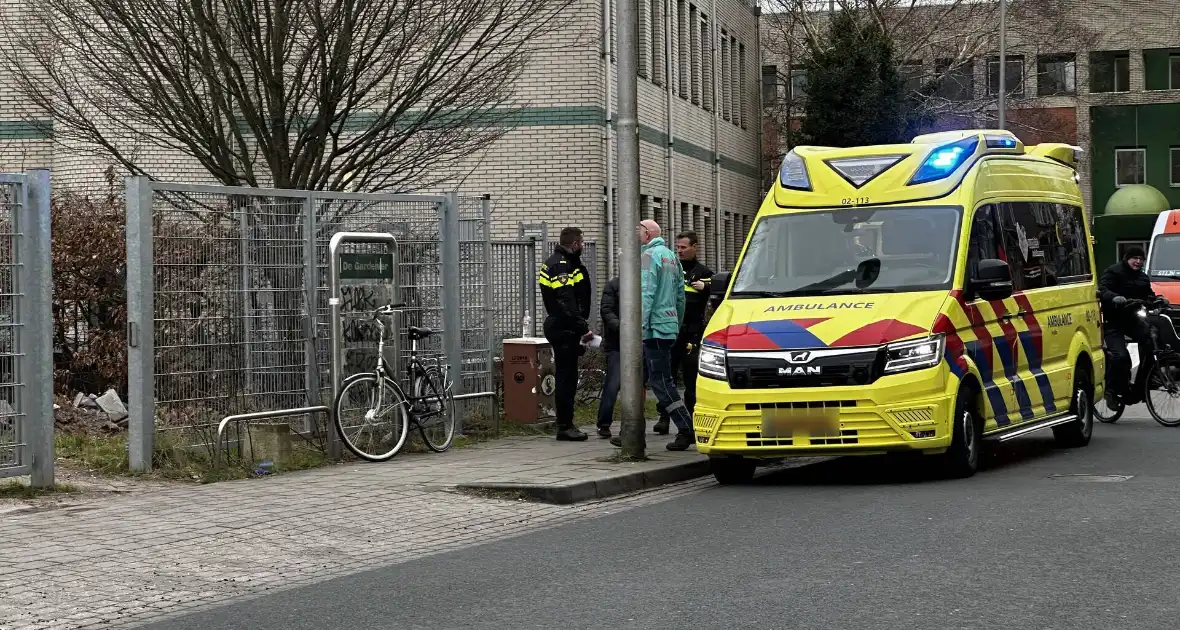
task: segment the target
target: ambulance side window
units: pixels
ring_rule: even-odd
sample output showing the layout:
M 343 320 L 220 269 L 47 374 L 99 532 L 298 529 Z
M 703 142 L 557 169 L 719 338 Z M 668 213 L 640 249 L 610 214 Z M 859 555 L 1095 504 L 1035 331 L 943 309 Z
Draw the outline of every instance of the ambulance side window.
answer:
M 995 207 L 991 205 L 985 205 L 977 209 L 974 215 L 968 245 L 967 268 L 967 280 L 975 277 L 979 261 L 986 259 L 994 259 L 1007 260 L 996 219 Z
M 999 216 L 1008 261 L 1012 269 L 1014 290 L 1019 291 L 1054 286 L 1058 283 L 1054 244 L 1056 240 L 1056 214 L 1054 204 L 1027 201 L 999 203 Z
M 1086 221 L 1081 207 L 1064 204 L 1055 204 L 1056 220 L 1056 239 L 1053 243 L 1056 251 L 1054 255 L 1056 261 L 1060 284 L 1089 282 L 1092 277 L 1089 257 L 1088 238 L 1086 232 Z

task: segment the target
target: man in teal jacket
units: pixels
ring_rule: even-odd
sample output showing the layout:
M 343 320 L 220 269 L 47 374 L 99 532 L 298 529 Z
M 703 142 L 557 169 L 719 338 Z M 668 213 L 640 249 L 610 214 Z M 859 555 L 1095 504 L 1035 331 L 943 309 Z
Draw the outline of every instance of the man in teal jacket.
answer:
M 695 442 L 691 416 L 675 385 L 671 361 L 671 353 L 684 320 L 686 301 L 683 286 L 683 272 L 678 257 L 666 245 L 661 235 L 661 228 L 654 220 L 645 220 L 636 228 L 642 246 L 641 271 L 644 360 L 649 383 L 659 402 L 663 412 L 669 416 L 678 429 L 675 439 L 667 445 L 667 450 L 684 451 Z

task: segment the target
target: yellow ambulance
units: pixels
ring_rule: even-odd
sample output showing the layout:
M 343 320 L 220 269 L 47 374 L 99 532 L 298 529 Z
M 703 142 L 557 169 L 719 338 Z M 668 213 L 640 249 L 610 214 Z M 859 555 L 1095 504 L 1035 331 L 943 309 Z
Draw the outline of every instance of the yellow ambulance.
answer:
M 841 148 L 797 147 L 784 157 L 779 177 L 765 199 L 720 304 L 708 324 L 700 351 L 694 424 L 698 451 L 710 457 L 714 477 L 723 484 L 749 482 L 759 464 L 792 456 L 874 454 L 904 451 L 931 454 L 947 476 L 966 477 L 975 473 L 984 439 L 1007 440 L 1049 427 L 1062 447 L 1088 445 L 1093 427 L 1092 401 L 1101 396 L 1106 366 L 1102 350 L 1094 255 L 1075 167 L 1081 149 L 1064 144 L 1026 146 L 1007 130 L 972 130 L 923 135 L 908 144 Z

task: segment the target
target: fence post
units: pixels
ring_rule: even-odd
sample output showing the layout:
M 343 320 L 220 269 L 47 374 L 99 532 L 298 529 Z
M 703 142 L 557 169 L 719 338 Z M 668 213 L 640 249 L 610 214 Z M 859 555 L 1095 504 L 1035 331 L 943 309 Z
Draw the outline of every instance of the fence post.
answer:
M 461 285 L 460 268 L 459 213 L 458 193 L 447 193 L 447 199 L 443 205 L 440 252 L 442 256 L 442 290 L 443 326 L 444 330 L 443 347 L 445 358 L 453 384 L 453 394 L 458 395 L 464 392 L 462 349 Z M 456 433 L 462 432 L 462 416 L 457 420 Z
M 153 193 L 150 180 L 142 176 L 126 177 L 126 226 L 127 258 L 126 277 L 128 336 L 128 436 L 129 468 L 134 471 L 147 472 L 151 470 L 155 436 L 154 365 L 153 243 L 152 222 Z
M 305 346 L 305 372 L 306 406 L 311 407 L 320 405 L 320 388 L 317 344 L 318 300 L 318 270 L 316 252 L 316 207 L 314 193 L 308 193 L 303 202 L 304 262 L 304 291 L 305 313 L 304 324 Z M 311 414 L 305 416 L 305 433 L 317 433 L 318 424 Z M 325 427 L 330 431 L 332 427 Z
M 494 279 L 492 271 L 492 259 L 493 255 L 491 239 L 491 197 L 488 193 L 482 197 L 481 207 L 483 223 L 484 259 L 484 264 L 481 270 L 483 275 L 484 283 L 484 326 L 486 333 L 486 353 L 487 381 L 483 391 L 495 392 L 494 341 L 494 327 L 495 310 L 493 306 L 493 292 L 492 283 Z M 493 396 L 490 414 L 498 418 L 499 402 L 497 397 Z
M 31 486 L 45 488 L 54 486 L 54 432 L 52 352 L 51 186 L 50 171 L 44 168 L 27 171 L 26 183 L 27 189 L 26 202 L 20 209 L 20 231 L 23 242 L 21 266 L 27 275 L 21 285 L 24 296 L 23 311 L 20 315 L 23 356 L 16 359 L 24 363 L 20 371 L 27 389 L 22 399 L 31 458 Z

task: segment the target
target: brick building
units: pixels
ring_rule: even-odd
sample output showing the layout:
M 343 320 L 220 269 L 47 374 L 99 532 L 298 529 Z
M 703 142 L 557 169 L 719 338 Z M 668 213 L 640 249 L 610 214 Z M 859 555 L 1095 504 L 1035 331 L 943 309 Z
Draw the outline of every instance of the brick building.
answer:
M 761 199 L 758 10 L 745 0 L 640 0 L 639 75 L 642 214 L 676 230 L 694 228 L 705 242 L 707 263 L 727 269 L 739 249 Z M 495 209 L 493 232 L 496 237 L 516 237 L 519 223 L 548 222 L 550 234 L 569 224 L 581 226 L 603 253 L 617 247 L 617 236 L 631 237 L 633 226 L 612 226 L 614 174 L 607 164 L 614 164 L 615 140 L 611 129 L 617 86 L 615 81 L 613 0 L 574 3 L 564 26 L 546 36 L 545 52 L 536 56 L 516 87 L 516 106 L 524 107 L 502 139 L 445 175 L 462 194 L 491 194 Z M 109 165 L 78 148 L 52 144 L 43 130 L 49 126 L 31 123 L 38 116 L 19 100 L 0 77 L 0 171 L 50 165 L 58 188 L 94 188 Z M 209 177 L 181 154 L 146 147 L 142 158 L 162 180 L 210 182 Z M 608 270 L 602 259 L 597 267 L 601 278 Z
M 1027 143 L 1050 141 L 1075 143 L 1086 150 L 1080 171 L 1086 206 L 1095 217 L 1102 214 L 1111 195 L 1122 185 L 1146 183 L 1163 192 L 1173 207 L 1180 207 L 1180 1 L 1036 0 L 1032 3 L 1010 2 L 1007 36 L 1006 85 L 1009 94 L 1008 127 Z M 999 76 L 996 25 L 979 23 L 995 16 L 986 12 L 987 3 L 964 3 L 965 16 L 946 15 L 937 5 L 922 8 L 929 16 L 906 16 L 920 31 L 933 20 L 939 23 L 938 40 L 955 42 L 961 50 L 978 40 L 978 49 L 949 68 L 947 56 L 932 48 L 918 49 L 923 54 L 900 60 L 902 73 L 917 90 L 926 78 L 938 79 L 933 98 L 940 99 L 943 112 L 934 123 L 934 130 L 995 126 Z M 766 162 L 790 145 L 787 130 L 801 113 L 798 105 L 806 92 L 806 77 L 793 53 L 802 47 L 785 36 L 781 15 L 763 16 L 764 59 L 762 71 L 763 99 L 768 105 Z M 1104 245 L 1101 233 L 1099 259 L 1112 260 L 1123 236 Z M 916 34 L 899 27 L 899 38 Z M 783 106 L 794 116 L 781 116 Z

